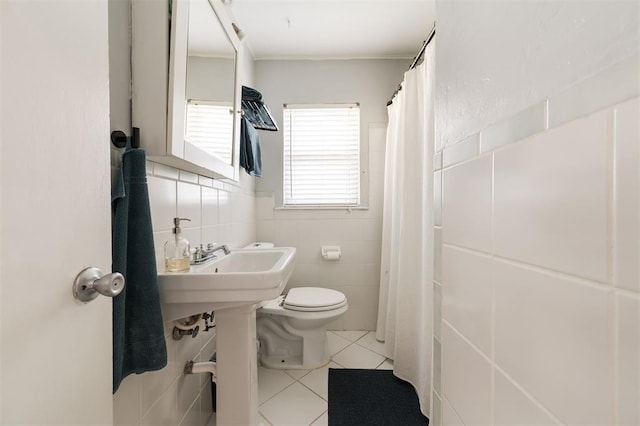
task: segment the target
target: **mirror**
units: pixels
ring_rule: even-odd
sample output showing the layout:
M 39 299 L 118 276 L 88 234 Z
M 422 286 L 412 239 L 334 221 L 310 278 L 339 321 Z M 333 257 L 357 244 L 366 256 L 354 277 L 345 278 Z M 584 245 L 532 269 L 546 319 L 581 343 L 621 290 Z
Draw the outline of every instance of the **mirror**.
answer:
M 236 52 L 208 1 L 209 0 L 190 0 L 187 56 L 185 140 L 203 150 L 218 157 L 227 164 L 232 165 L 233 120 L 235 73 L 235 60 Z
M 220 0 L 178 0 L 173 3 L 172 54 L 170 82 L 171 106 L 169 120 L 172 154 L 212 172 L 214 177 L 222 177 L 237 180 L 239 173 L 239 136 L 240 85 L 238 79 L 240 43 L 226 14 L 226 10 Z

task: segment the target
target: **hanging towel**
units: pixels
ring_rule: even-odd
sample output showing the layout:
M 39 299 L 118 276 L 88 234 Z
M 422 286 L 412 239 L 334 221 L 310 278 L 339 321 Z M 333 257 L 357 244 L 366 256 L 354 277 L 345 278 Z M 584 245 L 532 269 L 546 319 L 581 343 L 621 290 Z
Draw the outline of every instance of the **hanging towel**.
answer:
M 121 381 L 130 374 L 162 369 L 167 363 L 167 355 L 161 311 L 156 263 L 145 168 L 146 164 L 145 152 L 140 149 L 129 149 L 123 154 L 118 183 L 113 187 L 112 196 L 113 219 L 112 236 L 112 270 L 123 274 L 125 278 L 125 286 L 121 293 L 113 299 L 113 394 L 117 391 Z
M 262 172 L 261 152 L 260 143 L 260 138 L 258 133 L 251 123 L 243 117 L 241 121 L 240 157 L 240 165 L 251 175 L 257 177 L 262 177 Z

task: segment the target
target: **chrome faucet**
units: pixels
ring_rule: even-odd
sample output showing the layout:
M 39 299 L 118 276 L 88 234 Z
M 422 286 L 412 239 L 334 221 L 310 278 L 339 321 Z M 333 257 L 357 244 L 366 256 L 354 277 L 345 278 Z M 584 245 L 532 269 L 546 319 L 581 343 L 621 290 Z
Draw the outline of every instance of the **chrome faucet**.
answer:
M 227 255 L 231 252 L 227 245 L 223 245 L 215 246 L 210 242 L 205 250 L 201 243 L 200 247 L 196 248 L 191 261 L 191 264 L 194 265 L 200 264 L 217 257 L 214 253 L 219 250 L 223 250 L 224 254 Z
M 223 251 L 225 255 L 229 255 L 231 252 L 227 245 L 223 244 L 224 245 L 219 245 L 215 247 L 213 247 L 213 244 L 208 244 L 207 248 L 210 253 L 213 253 L 219 250 L 223 250 Z

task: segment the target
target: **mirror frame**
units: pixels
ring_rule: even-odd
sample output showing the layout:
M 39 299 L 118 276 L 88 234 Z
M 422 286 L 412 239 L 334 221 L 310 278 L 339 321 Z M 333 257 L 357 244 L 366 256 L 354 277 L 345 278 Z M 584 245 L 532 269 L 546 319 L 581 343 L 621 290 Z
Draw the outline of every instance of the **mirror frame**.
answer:
M 220 23 L 235 51 L 235 66 L 233 112 L 234 116 L 232 138 L 232 163 L 228 164 L 217 157 L 199 148 L 185 139 L 188 38 L 189 12 L 189 0 L 173 0 L 171 26 L 169 61 L 168 113 L 167 128 L 167 152 L 171 155 L 182 159 L 212 172 L 214 177 L 231 179 L 235 181 L 239 180 L 240 129 L 241 107 L 241 78 L 242 45 L 233 28 L 224 6 L 220 0 L 208 0 L 214 14 Z

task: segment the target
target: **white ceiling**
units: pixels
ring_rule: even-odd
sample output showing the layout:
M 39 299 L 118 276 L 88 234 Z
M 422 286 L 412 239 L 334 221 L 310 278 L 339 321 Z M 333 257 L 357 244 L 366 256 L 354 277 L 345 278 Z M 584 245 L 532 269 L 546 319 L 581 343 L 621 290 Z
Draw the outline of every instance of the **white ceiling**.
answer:
M 411 58 L 416 55 L 434 24 L 435 14 L 434 0 L 231 0 L 229 7 L 238 25 L 246 33 L 246 44 L 255 59 L 344 59 L 367 58 Z

